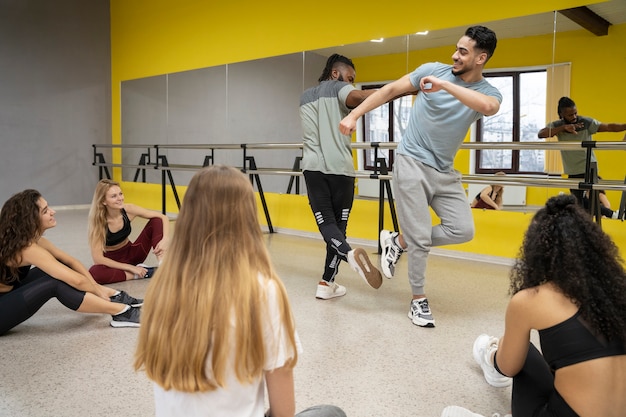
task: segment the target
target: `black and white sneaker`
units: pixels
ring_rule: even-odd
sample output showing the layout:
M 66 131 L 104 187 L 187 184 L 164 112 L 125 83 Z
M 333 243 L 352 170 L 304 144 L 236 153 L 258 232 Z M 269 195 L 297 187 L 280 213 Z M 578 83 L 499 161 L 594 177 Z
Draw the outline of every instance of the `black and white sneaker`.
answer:
M 130 307 L 125 311 L 116 315 L 113 315 L 110 324 L 113 327 L 119 328 L 124 327 L 140 327 L 140 314 L 141 310 L 137 307 Z
M 408 316 L 412 321 L 416 325 L 422 327 L 435 327 L 435 322 L 428 304 L 428 301 L 425 297 L 420 299 L 412 300 L 409 311 Z
M 141 307 L 143 304 L 143 299 L 138 299 L 131 296 L 124 291 L 120 291 L 117 295 L 110 297 L 111 302 L 119 303 L 129 305 L 132 307 Z
M 137 266 L 145 268 L 147 272 L 146 273 L 143 277 L 138 277 L 141 278 L 151 278 L 154 274 L 158 268 L 159 267 L 151 267 L 145 264 L 141 263 L 137 265 Z
M 381 230 L 379 238 L 382 252 L 381 253 L 381 268 L 384 275 L 388 278 L 392 278 L 395 273 L 395 267 L 403 251 L 403 249 L 395 243 L 394 239 L 398 236 L 398 232 L 391 232 L 387 230 Z

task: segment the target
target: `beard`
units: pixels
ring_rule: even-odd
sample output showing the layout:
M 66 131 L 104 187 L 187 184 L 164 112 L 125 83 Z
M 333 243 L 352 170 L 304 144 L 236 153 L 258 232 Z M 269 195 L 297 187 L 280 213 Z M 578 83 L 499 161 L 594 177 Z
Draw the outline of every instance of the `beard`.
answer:
M 451 71 L 454 76 L 459 76 L 467 72 L 467 68 L 461 68 L 460 70 L 456 71 L 452 67 Z

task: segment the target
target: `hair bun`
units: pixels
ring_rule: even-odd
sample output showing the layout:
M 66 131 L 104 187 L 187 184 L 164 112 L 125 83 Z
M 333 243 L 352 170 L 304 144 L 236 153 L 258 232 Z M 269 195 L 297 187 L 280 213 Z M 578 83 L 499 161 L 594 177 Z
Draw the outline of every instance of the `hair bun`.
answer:
M 547 201 L 546 206 L 548 214 L 557 214 L 565 210 L 569 210 L 577 204 L 576 198 L 570 194 L 563 194 L 551 198 Z

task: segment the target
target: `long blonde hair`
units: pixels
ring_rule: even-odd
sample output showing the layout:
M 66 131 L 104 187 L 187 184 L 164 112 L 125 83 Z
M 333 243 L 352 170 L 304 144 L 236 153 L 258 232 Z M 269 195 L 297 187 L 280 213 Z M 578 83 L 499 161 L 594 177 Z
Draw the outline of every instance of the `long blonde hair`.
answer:
M 90 246 L 94 246 L 100 242 L 104 251 L 106 245 L 107 217 L 107 209 L 104 203 L 107 193 L 111 187 L 116 186 L 120 187 L 120 184 L 112 180 L 106 179 L 102 179 L 97 183 L 94 193 L 88 217 L 88 239 Z
M 500 188 L 496 195 L 496 197 L 493 201 L 500 207 L 503 203 L 503 196 L 504 188 L 503 186 L 496 183 L 497 184 L 491 184 L 492 190 L 496 191 L 494 187 L 498 187 Z M 502 171 L 498 171 L 493 175 L 500 176 L 504 176 L 507 174 L 506 173 Z
M 148 287 L 142 313 L 141 326 L 134 365 L 135 370 L 144 369 L 149 378 L 164 388 L 186 392 L 209 391 L 225 386 L 231 354 L 234 354 L 234 373 L 240 382 L 248 383 L 262 376 L 266 355 L 263 340 L 263 323 L 267 318 L 267 304 L 259 277 L 275 283 L 278 309 L 293 357 L 285 366 L 294 366 L 297 360 L 294 322 L 285 288 L 273 269 L 258 221 L 256 200 L 251 184 L 244 174 L 232 167 L 212 166 L 196 173 L 189 184 L 177 221 L 168 253 Z

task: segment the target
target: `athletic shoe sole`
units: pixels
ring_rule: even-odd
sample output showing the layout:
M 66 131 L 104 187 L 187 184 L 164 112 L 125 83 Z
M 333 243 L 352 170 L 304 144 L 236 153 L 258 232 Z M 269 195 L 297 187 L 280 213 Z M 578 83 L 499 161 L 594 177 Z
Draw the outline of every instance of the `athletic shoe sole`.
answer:
M 132 327 L 136 328 L 140 327 L 140 324 L 138 323 L 122 321 L 116 321 L 112 320 L 110 324 L 112 327 L 119 328 Z
M 371 262 L 365 250 L 361 248 L 357 248 L 352 251 L 347 256 L 353 260 L 348 262 L 351 266 L 372 288 L 377 289 L 382 285 L 382 276 L 380 272 Z

